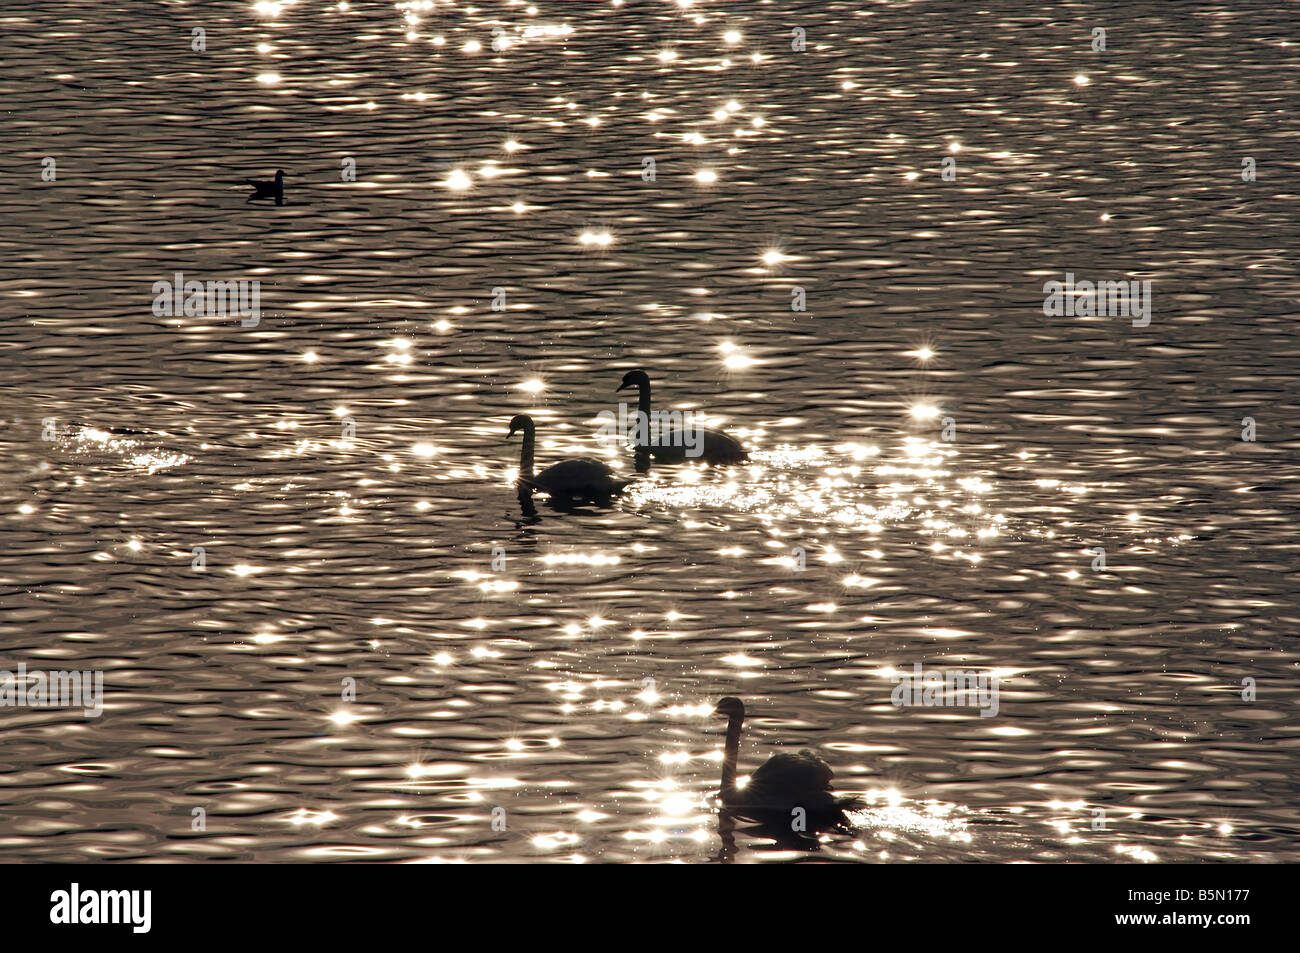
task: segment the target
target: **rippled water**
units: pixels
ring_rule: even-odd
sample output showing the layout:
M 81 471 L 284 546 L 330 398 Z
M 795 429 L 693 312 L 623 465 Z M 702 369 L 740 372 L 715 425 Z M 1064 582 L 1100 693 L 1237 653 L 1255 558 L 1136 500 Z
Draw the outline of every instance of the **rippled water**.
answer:
M 6 168 L 0 180 L 0 668 L 102 670 L 105 711 L 0 707 L 0 856 L 7 860 L 456 860 L 1269 861 L 1297 859 L 1296 473 L 1298 241 L 1294 10 L 1263 3 L 504 3 L 52 4 L 17 0 L 3 17 Z M 631 457 L 595 437 L 624 371 L 649 368 L 659 406 L 702 411 L 754 449 L 747 467 L 656 467 L 611 507 L 523 514 L 511 486 L 520 450 L 503 439 L 513 413 L 537 418 L 540 465 L 571 452 L 603 456 L 632 477 Z M 708 713 L 724 694 L 747 701 L 742 774 L 776 750 L 811 747 L 835 767 L 837 790 L 865 797 L 854 831 L 825 834 L 814 852 L 787 850 L 747 827 L 718 831 L 721 722 Z M 1043 283 L 1066 274 L 1152 281 L 1152 318 L 1043 316 Z M 1001 674 L 1000 709 L 894 707 L 891 674 L 915 665 Z M 154 316 L 152 285 L 178 272 L 199 280 L 259 279 L 262 318 Z M 286 171 L 286 204 L 246 203 L 245 177 L 265 178 Z

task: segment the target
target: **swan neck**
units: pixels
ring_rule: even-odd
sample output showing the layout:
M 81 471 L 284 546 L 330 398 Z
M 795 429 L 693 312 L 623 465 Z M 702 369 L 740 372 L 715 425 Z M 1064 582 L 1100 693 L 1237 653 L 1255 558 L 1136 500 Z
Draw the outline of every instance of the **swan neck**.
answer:
M 722 769 L 721 789 L 724 800 L 728 799 L 737 792 L 735 785 L 737 770 L 739 745 L 743 721 L 743 717 L 733 716 L 729 719 L 727 730 Z
M 639 385 L 638 402 L 638 410 L 645 415 L 648 422 L 651 406 L 651 396 L 650 383 L 647 381 Z
M 532 479 L 534 472 L 535 433 L 532 428 L 526 428 L 523 432 L 523 438 L 521 451 L 520 474 L 521 478 Z

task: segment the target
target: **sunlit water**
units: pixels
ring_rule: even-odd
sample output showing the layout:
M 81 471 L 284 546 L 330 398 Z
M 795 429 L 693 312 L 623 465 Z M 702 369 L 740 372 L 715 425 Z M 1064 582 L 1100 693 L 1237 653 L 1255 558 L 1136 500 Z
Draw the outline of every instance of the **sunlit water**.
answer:
M 23 1 L 6 6 L 0 254 L 0 668 L 103 670 L 105 711 L 0 708 L 0 849 L 5 860 L 761 861 L 1272 861 L 1297 858 L 1297 365 L 1295 15 L 1272 4 L 868 3 L 338 3 L 60 5 Z M 520 460 L 504 434 L 515 412 L 537 419 L 539 466 L 571 453 L 601 456 L 633 476 L 631 456 L 595 437 L 625 369 L 650 368 L 658 407 L 700 410 L 755 450 L 746 466 L 655 468 L 612 507 L 524 515 L 510 487 Z M 789 850 L 750 830 L 721 831 L 715 808 L 723 724 L 709 712 L 724 694 L 747 700 L 742 774 L 776 751 L 810 746 L 834 766 L 837 790 L 865 798 L 852 831 L 825 834 L 814 852 Z M 1043 316 L 1043 282 L 1065 274 L 1153 281 L 1153 319 Z M 917 664 L 1001 675 L 1000 709 L 893 707 L 891 674 Z M 151 286 L 179 271 L 200 280 L 259 279 L 262 319 L 153 315 Z M 246 204 L 243 177 L 266 178 L 286 170 L 286 204 Z

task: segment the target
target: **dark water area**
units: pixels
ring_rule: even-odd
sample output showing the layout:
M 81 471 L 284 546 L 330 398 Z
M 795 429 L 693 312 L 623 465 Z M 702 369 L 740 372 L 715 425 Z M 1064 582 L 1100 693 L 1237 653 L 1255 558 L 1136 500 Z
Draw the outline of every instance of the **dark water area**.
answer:
M 0 669 L 102 671 L 104 709 L 0 706 L 0 861 L 51 861 L 886 862 L 1276 862 L 1300 860 L 1296 518 L 1300 404 L 1297 64 L 1300 24 L 1294 4 L 919 2 L 42 3 L 13 0 L 0 15 Z M 795 850 L 744 826 L 720 835 L 716 805 L 725 724 L 711 712 L 729 694 L 745 699 L 742 775 L 774 752 L 810 748 L 834 767 L 836 791 L 864 798 L 853 825 Z M 752 451 L 746 464 L 634 467 L 631 453 L 596 434 L 624 373 L 640 366 L 653 377 L 656 407 L 701 413 Z M 572 455 L 602 458 L 633 484 L 610 505 L 523 512 L 514 489 L 521 448 L 505 434 L 519 412 L 536 419 L 538 466 Z M 998 675 L 998 710 L 893 705 L 896 676 L 916 666 Z M 1150 281 L 1150 319 L 1044 312 L 1045 282 Z M 155 283 L 185 280 L 259 282 L 260 317 L 155 312 Z M 285 171 L 284 205 L 245 199 L 278 169 Z

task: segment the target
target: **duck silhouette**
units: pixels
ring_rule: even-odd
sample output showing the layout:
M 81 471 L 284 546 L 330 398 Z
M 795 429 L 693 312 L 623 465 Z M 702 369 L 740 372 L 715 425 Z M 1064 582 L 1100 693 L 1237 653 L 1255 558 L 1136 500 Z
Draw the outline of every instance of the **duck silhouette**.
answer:
M 563 502 L 574 499 L 597 500 L 609 498 L 621 492 L 630 481 L 619 479 L 605 463 L 589 458 L 568 458 L 552 465 L 534 475 L 535 425 L 531 417 L 521 413 L 511 420 L 507 439 L 522 430 L 523 436 L 518 483 L 520 490 L 535 490 L 547 493 L 555 501 Z
M 851 826 L 844 812 L 862 805 L 857 798 L 836 798 L 831 786 L 833 772 L 829 764 L 808 749 L 775 755 L 757 769 L 743 788 L 736 787 L 736 776 L 740 739 L 745 713 L 744 705 L 737 697 L 726 697 L 719 702 L 713 714 L 728 718 L 721 782 L 721 797 L 724 807 L 733 814 L 779 831 L 803 833 Z
M 284 177 L 283 171 L 277 170 L 273 180 L 257 180 L 249 178 L 244 180 L 255 189 L 254 193 L 246 200 L 250 202 L 257 199 L 274 198 L 276 206 L 282 206 L 284 197 L 283 181 Z
M 748 452 L 738 441 L 723 432 L 704 428 L 698 430 L 699 441 L 697 446 L 688 446 L 686 428 L 674 429 L 660 427 L 652 439 L 647 432 L 644 440 L 638 439 L 635 445 L 638 457 L 650 456 L 658 463 L 678 463 L 699 459 L 711 464 L 741 463 L 748 459 Z M 648 426 L 651 419 L 651 387 L 649 375 L 642 368 L 626 372 L 616 392 L 634 388 L 638 389 L 638 411 L 643 414 Z

